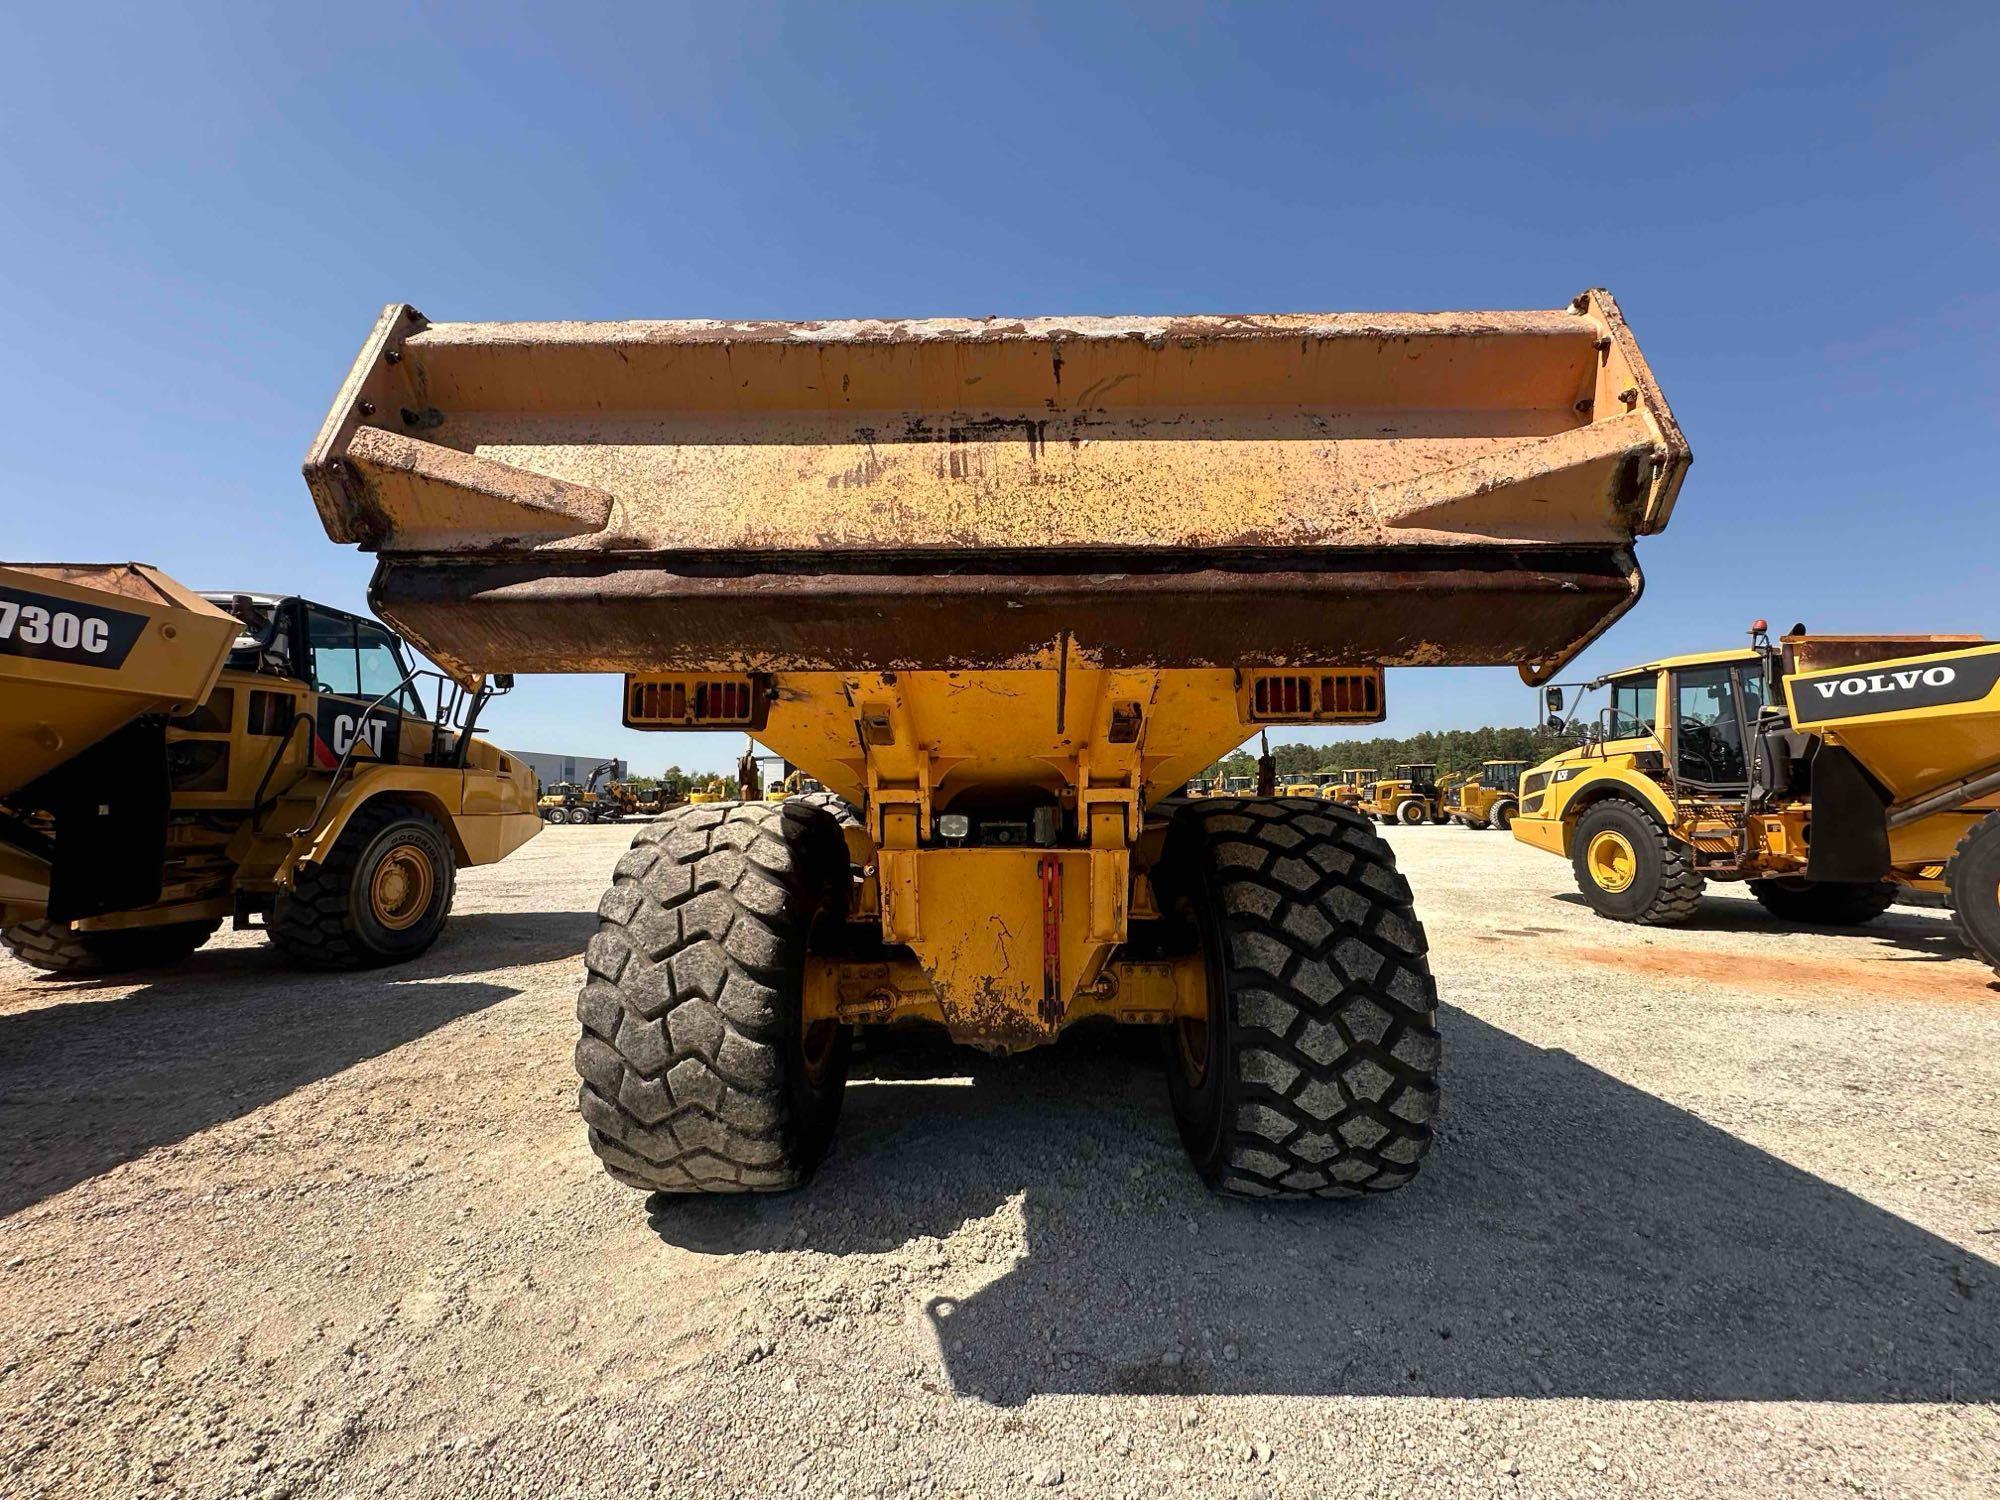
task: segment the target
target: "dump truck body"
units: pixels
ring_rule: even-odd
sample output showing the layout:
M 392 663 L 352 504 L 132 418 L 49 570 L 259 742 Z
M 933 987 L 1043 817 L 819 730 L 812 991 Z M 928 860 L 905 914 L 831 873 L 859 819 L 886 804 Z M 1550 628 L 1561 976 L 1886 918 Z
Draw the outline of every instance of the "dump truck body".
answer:
M 1213 1007 L 1229 1004 L 1204 903 L 1241 873 L 1188 884 L 1238 820 L 1306 843 L 1364 836 L 1362 824 L 1320 800 L 1233 796 L 1226 785 L 1178 810 L 1167 797 L 1222 754 L 1269 726 L 1380 722 L 1386 665 L 1507 664 L 1540 682 L 1630 606 L 1641 586 L 1631 542 L 1667 523 L 1687 449 L 1613 301 L 1596 291 L 1555 312 L 819 323 L 439 323 L 391 306 L 370 335 L 308 455 L 305 475 L 329 536 L 377 552 L 373 605 L 456 671 L 623 671 L 627 727 L 744 733 L 830 790 L 772 805 L 691 807 L 662 827 L 660 851 L 736 838 L 792 848 L 787 867 L 838 862 L 844 940 L 816 914 L 787 1010 L 808 1075 L 832 1072 L 813 1040 L 858 1024 L 925 1018 L 992 1049 L 1030 1047 L 1089 1015 L 1179 1028 L 1188 1110 L 1222 1108 L 1196 1046 L 1234 1046 Z M 594 1144 L 626 1181 L 707 1185 L 631 1100 L 654 1076 L 625 1050 L 634 961 L 593 968 L 582 1065 Z M 1205 1176 L 1237 1191 L 1257 1176 L 1232 1131 L 1183 1123 Z M 1369 1100 L 1396 1152 L 1408 1154 L 1435 1081 L 1411 1072 L 1407 1121 Z M 1260 1190 L 1334 1192 L 1351 1167 L 1326 1158 Z M 717 1180 L 767 1187 L 768 1174 L 731 1157 Z M 1376 1187 L 1407 1177 L 1408 1163 L 1365 1154 Z M 1407 1015 L 1414 1052 L 1435 1032 L 1422 1006 Z M 1353 870 L 1387 852 L 1366 841 L 1335 862 Z M 632 942 L 619 916 L 604 952 Z
M 1330 800 L 1346 806 L 1357 806 L 1364 801 L 1377 775 L 1375 768 L 1347 768 L 1340 773 L 1340 779 L 1333 784 L 1324 795 Z
M 1389 775 L 1369 782 L 1358 805 L 1361 811 L 1383 823 L 1410 826 L 1441 820 L 1438 801 L 1440 788 L 1434 763 L 1416 763 L 1396 766 Z
M 1451 787 L 1441 796 L 1440 809 L 1449 820 L 1469 828 L 1482 829 L 1497 825 L 1504 830 L 1509 828 L 1518 810 L 1520 779 L 1529 764 L 1525 760 L 1486 761 L 1477 769 L 1454 778 Z
M 1951 869 L 1971 836 L 2000 806 L 2000 646 L 1961 636 L 1826 636 L 1794 634 L 1773 645 L 1668 658 L 1599 680 L 1612 694 L 1593 742 L 1539 764 L 1524 775 L 1513 831 L 1524 842 L 1573 859 L 1583 893 L 1606 915 L 1642 921 L 1684 920 L 1706 880 L 1744 881 L 1778 915 L 1853 921 L 1881 911 L 1898 885 L 1973 899 Z M 1667 839 L 1664 867 L 1634 834 L 1653 826 Z M 1628 807 L 1650 821 L 1629 827 L 1605 808 Z
M 314 918 L 334 923 L 352 892 L 322 892 L 330 870 L 347 870 L 365 833 L 382 869 L 369 868 L 377 929 L 304 934 L 328 961 L 369 948 L 372 933 L 399 957 L 430 941 L 448 903 L 451 870 L 500 858 L 535 830 L 531 774 L 490 745 L 418 711 L 397 644 L 378 624 L 300 600 L 255 594 L 199 596 L 143 565 L 0 565 L 0 593 L 50 617 L 49 646 L 75 638 L 68 654 L 22 653 L 37 643 L 0 634 L 0 705 L 9 728 L 0 759 L 0 930 L 17 955 L 48 969 L 73 970 L 165 961 L 197 946 L 221 921 L 290 920 L 279 941 L 304 921 L 303 890 L 315 891 Z M 412 821 L 422 824 L 406 846 L 384 832 Z

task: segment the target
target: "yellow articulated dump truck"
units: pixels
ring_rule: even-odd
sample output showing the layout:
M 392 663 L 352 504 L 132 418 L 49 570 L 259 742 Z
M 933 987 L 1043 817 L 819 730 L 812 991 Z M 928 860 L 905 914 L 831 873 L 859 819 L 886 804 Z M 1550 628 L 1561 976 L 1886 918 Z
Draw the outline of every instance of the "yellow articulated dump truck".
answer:
M 459 867 L 496 861 L 538 831 L 532 772 L 471 733 L 488 686 L 440 689 L 435 713 L 425 709 L 417 685 L 432 674 L 410 668 L 401 642 L 377 622 L 296 598 L 248 593 L 197 595 L 146 565 L 0 564 L 0 941 L 27 964 L 62 973 L 123 970 L 184 960 L 226 921 L 262 928 L 285 955 L 308 966 L 347 968 L 403 960 L 428 948 L 444 924 Z
M 1289 778 L 1277 789 L 1285 796 L 1322 797 L 1328 795 L 1333 785 L 1339 780 L 1340 772 L 1329 769 L 1323 769 Z
M 1365 801 L 1378 775 L 1376 768 L 1348 768 L 1341 771 L 1338 779 L 1329 786 L 1323 794 L 1325 798 L 1350 807 L 1356 807 Z
M 1610 691 L 1589 743 L 1543 762 L 1523 776 L 1514 837 L 1572 860 L 1582 896 L 1604 917 L 1652 925 L 1683 921 L 1693 915 L 1707 880 L 1740 881 L 1774 916 L 1795 921 L 1856 925 L 1882 913 L 1900 886 L 1946 894 L 1971 947 L 2000 966 L 2000 648 L 1968 636 L 1816 636 L 1797 629 L 1773 645 L 1758 621 L 1748 648 L 1667 658 L 1581 685 Z M 1561 711 L 1564 688 L 1551 685 L 1549 707 Z
M 1358 805 L 1361 811 L 1382 823 L 1409 826 L 1441 821 L 1438 799 L 1440 790 L 1435 763 L 1408 763 L 1396 766 L 1390 775 L 1369 782 Z
M 1529 764 L 1522 760 L 1494 760 L 1484 762 L 1480 768 L 1457 775 L 1441 797 L 1440 810 L 1449 821 L 1474 829 L 1497 827 L 1504 831 L 1509 828 L 1518 811 L 1520 781 Z
M 377 553 L 372 603 L 453 672 L 622 672 L 628 727 L 742 733 L 822 783 L 851 816 L 811 799 L 713 803 L 679 810 L 640 833 L 610 876 L 579 1002 L 582 1118 L 609 1173 L 636 1188 L 684 1193 L 788 1188 L 806 1180 L 832 1139 L 853 1028 L 927 1020 L 969 1045 L 1005 1053 L 1044 1044 L 1085 1019 L 1155 1027 L 1166 1040 L 1172 1108 L 1199 1175 L 1229 1194 L 1335 1197 L 1407 1183 L 1429 1146 L 1438 1097 L 1436 997 L 1408 887 L 1367 821 L 1322 799 L 1172 793 L 1231 748 L 1273 726 L 1379 723 L 1386 665 L 1515 664 L 1538 685 L 1637 598 L 1633 538 L 1665 525 L 1688 458 L 1682 439 L 1611 298 L 1595 291 L 1552 311 L 830 322 L 440 323 L 392 305 L 370 333 L 305 461 L 306 480 L 330 537 Z

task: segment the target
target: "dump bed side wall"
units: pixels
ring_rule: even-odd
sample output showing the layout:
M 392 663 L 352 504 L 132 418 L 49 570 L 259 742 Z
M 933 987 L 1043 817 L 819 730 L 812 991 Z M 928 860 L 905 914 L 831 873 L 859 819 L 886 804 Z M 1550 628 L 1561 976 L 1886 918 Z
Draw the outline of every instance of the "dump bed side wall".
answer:
M 181 710 L 201 701 L 212 688 L 239 628 L 234 620 L 156 570 L 137 564 L 27 564 L 0 564 L 0 756 L 0 796 L 17 790 L 143 715 Z
M 1831 736 L 1855 755 L 1897 801 L 2000 764 L 2000 644 L 1903 656 L 1818 672 L 1794 672 L 1784 682 L 1793 725 L 1809 732 Z

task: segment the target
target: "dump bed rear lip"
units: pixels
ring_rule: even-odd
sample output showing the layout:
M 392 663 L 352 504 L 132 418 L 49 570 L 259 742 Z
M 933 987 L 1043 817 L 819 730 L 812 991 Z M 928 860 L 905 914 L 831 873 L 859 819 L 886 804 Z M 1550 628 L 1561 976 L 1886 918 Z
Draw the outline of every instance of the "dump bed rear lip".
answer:
M 384 558 L 369 592 L 372 610 L 457 673 L 513 671 L 1008 669 L 1033 666 L 1060 635 L 1106 666 L 1191 667 L 1343 663 L 1519 665 L 1528 681 L 1541 682 L 1637 601 L 1643 581 L 1628 551 L 1561 549 L 1337 554 L 1311 559 L 1273 553 L 1224 568 L 1208 557 L 1132 559 L 1122 568 L 1038 559 L 1017 572 L 989 564 L 897 571 L 870 557 L 850 567 L 759 569 L 748 560 L 615 558 L 577 554 L 497 560 Z
M 408 341 L 414 347 L 470 344 L 621 345 L 715 343 L 879 344 L 883 343 L 1132 340 L 1148 342 L 1310 338 L 1396 339 L 1501 334 L 1592 341 L 1596 331 L 1569 310 L 1524 311 L 1214 314 L 1161 317 L 1133 315 L 887 318 L 803 321 L 690 319 L 658 320 L 429 321 Z

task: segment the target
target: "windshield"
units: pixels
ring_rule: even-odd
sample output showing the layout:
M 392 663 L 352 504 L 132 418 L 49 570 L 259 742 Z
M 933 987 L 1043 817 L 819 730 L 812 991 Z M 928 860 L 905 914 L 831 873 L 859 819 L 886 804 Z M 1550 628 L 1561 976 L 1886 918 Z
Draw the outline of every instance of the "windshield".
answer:
M 1613 738 L 1635 737 L 1655 732 L 1657 717 L 1657 683 L 1653 675 L 1616 680 L 1611 686 L 1609 735 Z

